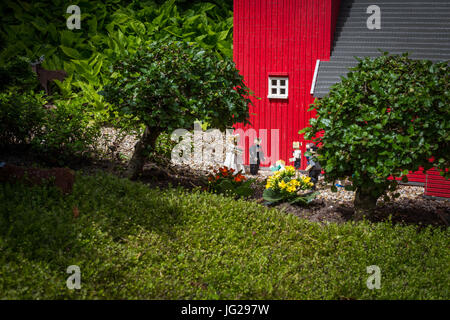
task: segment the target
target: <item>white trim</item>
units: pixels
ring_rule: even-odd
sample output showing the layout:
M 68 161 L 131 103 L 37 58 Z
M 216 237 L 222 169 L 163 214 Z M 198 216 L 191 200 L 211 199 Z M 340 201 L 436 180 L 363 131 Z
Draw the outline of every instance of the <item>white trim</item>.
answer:
M 321 60 L 317 59 L 315 69 L 313 78 L 311 86 L 311 90 L 310 93 L 311 95 L 314 94 L 315 87 L 318 71 L 320 63 L 320 61 Z
M 289 84 L 288 77 L 286 76 L 269 76 L 268 79 L 268 98 L 283 99 L 288 99 L 288 90 Z M 281 85 L 280 83 L 281 79 L 285 81 L 285 85 Z M 281 94 L 280 91 L 281 89 L 285 90 L 285 94 Z M 276 81 L 276 85 L 273 85 L 272 82 L 274 80 Z M 278 93 L 272 93 L 273 88 Z

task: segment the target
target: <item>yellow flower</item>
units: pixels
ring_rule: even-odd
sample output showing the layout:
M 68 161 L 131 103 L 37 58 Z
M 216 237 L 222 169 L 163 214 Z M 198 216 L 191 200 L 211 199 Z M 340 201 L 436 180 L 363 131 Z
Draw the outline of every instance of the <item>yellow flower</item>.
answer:
M 279 182 L 280 178 L 276 173 L 275 175 L 268 177 L 266 185 L 266 189 L 272 188 L 272 189 L 277 187 L 278 186 L 279 186 L 278 180 Z
M 278 183 L 278 186 L 281 187 L 279 188 L 283 190 L 284 189 L 288 186 L 287 185 L 284 181 L 283 179 L 282 181 Z
M 292 166 L 286 166 L 285 169 L 288 173 L 295 173 L 295 168 Z
M 291 186 L 286 189 L 289 193 L 292 193 L 296 191 L 296 187 L 295 186 Z
M 286 190 L 287 192 L 291 193 L 295 192 L 297 188 L 300 184 L 300 183 L 298 180 L 294 179 L 287 182 L 281 181 L 278 185 L 282 190 Z
M 301 179 L 303 183 L 309 183 L 311 179 L 310 177 L 302 176 Z

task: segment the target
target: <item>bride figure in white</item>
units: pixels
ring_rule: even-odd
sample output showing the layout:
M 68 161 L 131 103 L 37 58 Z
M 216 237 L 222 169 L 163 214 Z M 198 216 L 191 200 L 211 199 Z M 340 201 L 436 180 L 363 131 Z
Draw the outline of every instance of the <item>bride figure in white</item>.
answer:
M 237 146 L 239 141 L 239 135 L 232 135 L 227 138 L 226 153 L 226 155 L 224 165 L 225 166 L 232 169 L 236 172 L 241 171 L 242 175 L 243 174 L 245 173 L 245 169 L 243 164 L 242 157 L 243 150 Z

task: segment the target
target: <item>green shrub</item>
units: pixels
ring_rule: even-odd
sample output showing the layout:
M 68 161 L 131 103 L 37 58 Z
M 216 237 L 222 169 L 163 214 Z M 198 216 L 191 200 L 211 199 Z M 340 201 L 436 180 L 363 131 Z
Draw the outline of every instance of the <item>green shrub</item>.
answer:
M 17 94 L 12 91 L 0 93 L 0 146 L 17 145 L 31 145 L 34 152 L 45 157 L 48 161 L 62 164 L 74 157 L 86 157 L 95 151 L 96 142 L 100 132 L 98 124 L 90 113 L 86 112 L 83 103 L 84 99 L 79 97 L 69 100 L 55 100 L 52 104 L 56 107 L 48 110 L 43 107 L 47 102 L 42 93 L 26 92 Z
M 29 60 L 23 57 L 19 57 L 15 56 L 0 66 L 0 146 L 5 146 L 13 144 L 25 144 L 30 143 L 31 139 L 41 131 L 45 112 L 43 106 L 46 101 L 42 93 L 35 93 L 38 83 L 35 73 L 32 72 Z
M 420 230 L 416 227 L 366 222 L 322 225 L 252 203 L 197 191 L 190 193 L 181 189 L 160 190 L 127 180 L 102 174 L 94 176 L 77 175 L 73 194 L 64 196 L 55 188 L 0 184 L 0 298 L 5 299 L 89 299 L 354 299 L 449 299 L 448 280 L 449 230 L 429 227 Z M 67 270 L 68 265 L 78 265 L 81 269 L 81 290 L 66 289 Z M 369 290 L 366 286 L 367 275 L 366 266 L 377 265 L 381 268 L 381 289 Z
M 31 145 L 34 151 L 45 156 L 47 160 L 61 164 L 75 156 L 86 156 L 92 151 L 99 133 L 98 121 L 95 117 L 92 108 L 88 108 L 87 97 L 82 94 L 71 94 L 64 98 L 57 96 L 44 97 L 43 91 L 37 92 L 33 91 L 39 86 L 35 73 L 31 71 L 30 61 L 22 57 L 14 57 L 4 65 L 0 67 L 0 146 L 4 147 L 10 145 Z M 53 108 L 47 110 L 44 106 L 53 104 Z M 47 100 L 54 100 L 52 103 Z
M 450 110 L 448 102 L 450 101 L 450 75 L 448 62 L 433 63 L 426 60 L 412 60 L 406 55 L 389 55 L 385 53 L 376 59 L 366 58 L 361 60 L 341 82 L 333 86 L 328 95 L 322 99 L 316 100 L 312 108 L 317 111 L 317 118 L 310 120 L 311 126 L 303 130 L 306 139 L 317 137 L 316 141 L 322 145 L 318 150 L 320 162 L 325 172 L 325 179 L 330 182 L 347 178 L 352 182 L 351 188 L 355 190 L 355 207 L 359 213 L 368 212 L 375 207 L 378 198 L 397 188 L 397 181 L 393 179 L 389 180 L 389 176 L 400 177 L 406 182 L 409 171 L 417 171 L 421 166 L 426 170 L 437 166 L 450 179 L 450 171 L 445 171 L 450 165 Z M 434 163 L 429 161 L 434 156 Z
M 38 94 L 31 91 L 20 94 L 11 90 L 9 91 L 0 93 L 0 146 L 4 146 L 16 144 L 29 144 L 33 138 L 41 133 L 46 113 L 43 107 L 45 100 L 42 94 Z
M 54 104 L 56 108 L 47 111 L 43 124 L 43 129 L 41 133 L 33 138 L 32 143 L 34 150 L 45 155 L 48 159 L 63 163 L 73 157 L 88 157 L 95 149 L 95 145 L 100 133 L 98 124 L 84 111 L 83 99 L 79 98 L 69 100 L 56 100 Z
M 25 57 L 15 55 L 10 58 L 3 64 L 0 67 L 0 92 L 13 91 L 17 94 L 30 91 L 38 88 L 38 83 L 36 74 L 31 70 L 30 60 Z

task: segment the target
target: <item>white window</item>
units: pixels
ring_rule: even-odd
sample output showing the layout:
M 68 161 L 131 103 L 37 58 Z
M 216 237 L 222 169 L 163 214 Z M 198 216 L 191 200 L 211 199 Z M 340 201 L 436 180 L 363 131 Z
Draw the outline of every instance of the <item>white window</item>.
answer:
M 269 88 L 268 98 L 287 99 L 288 97 L 288 77 L 281 77 L 269 76 L 269 84 L 268 88 Z

